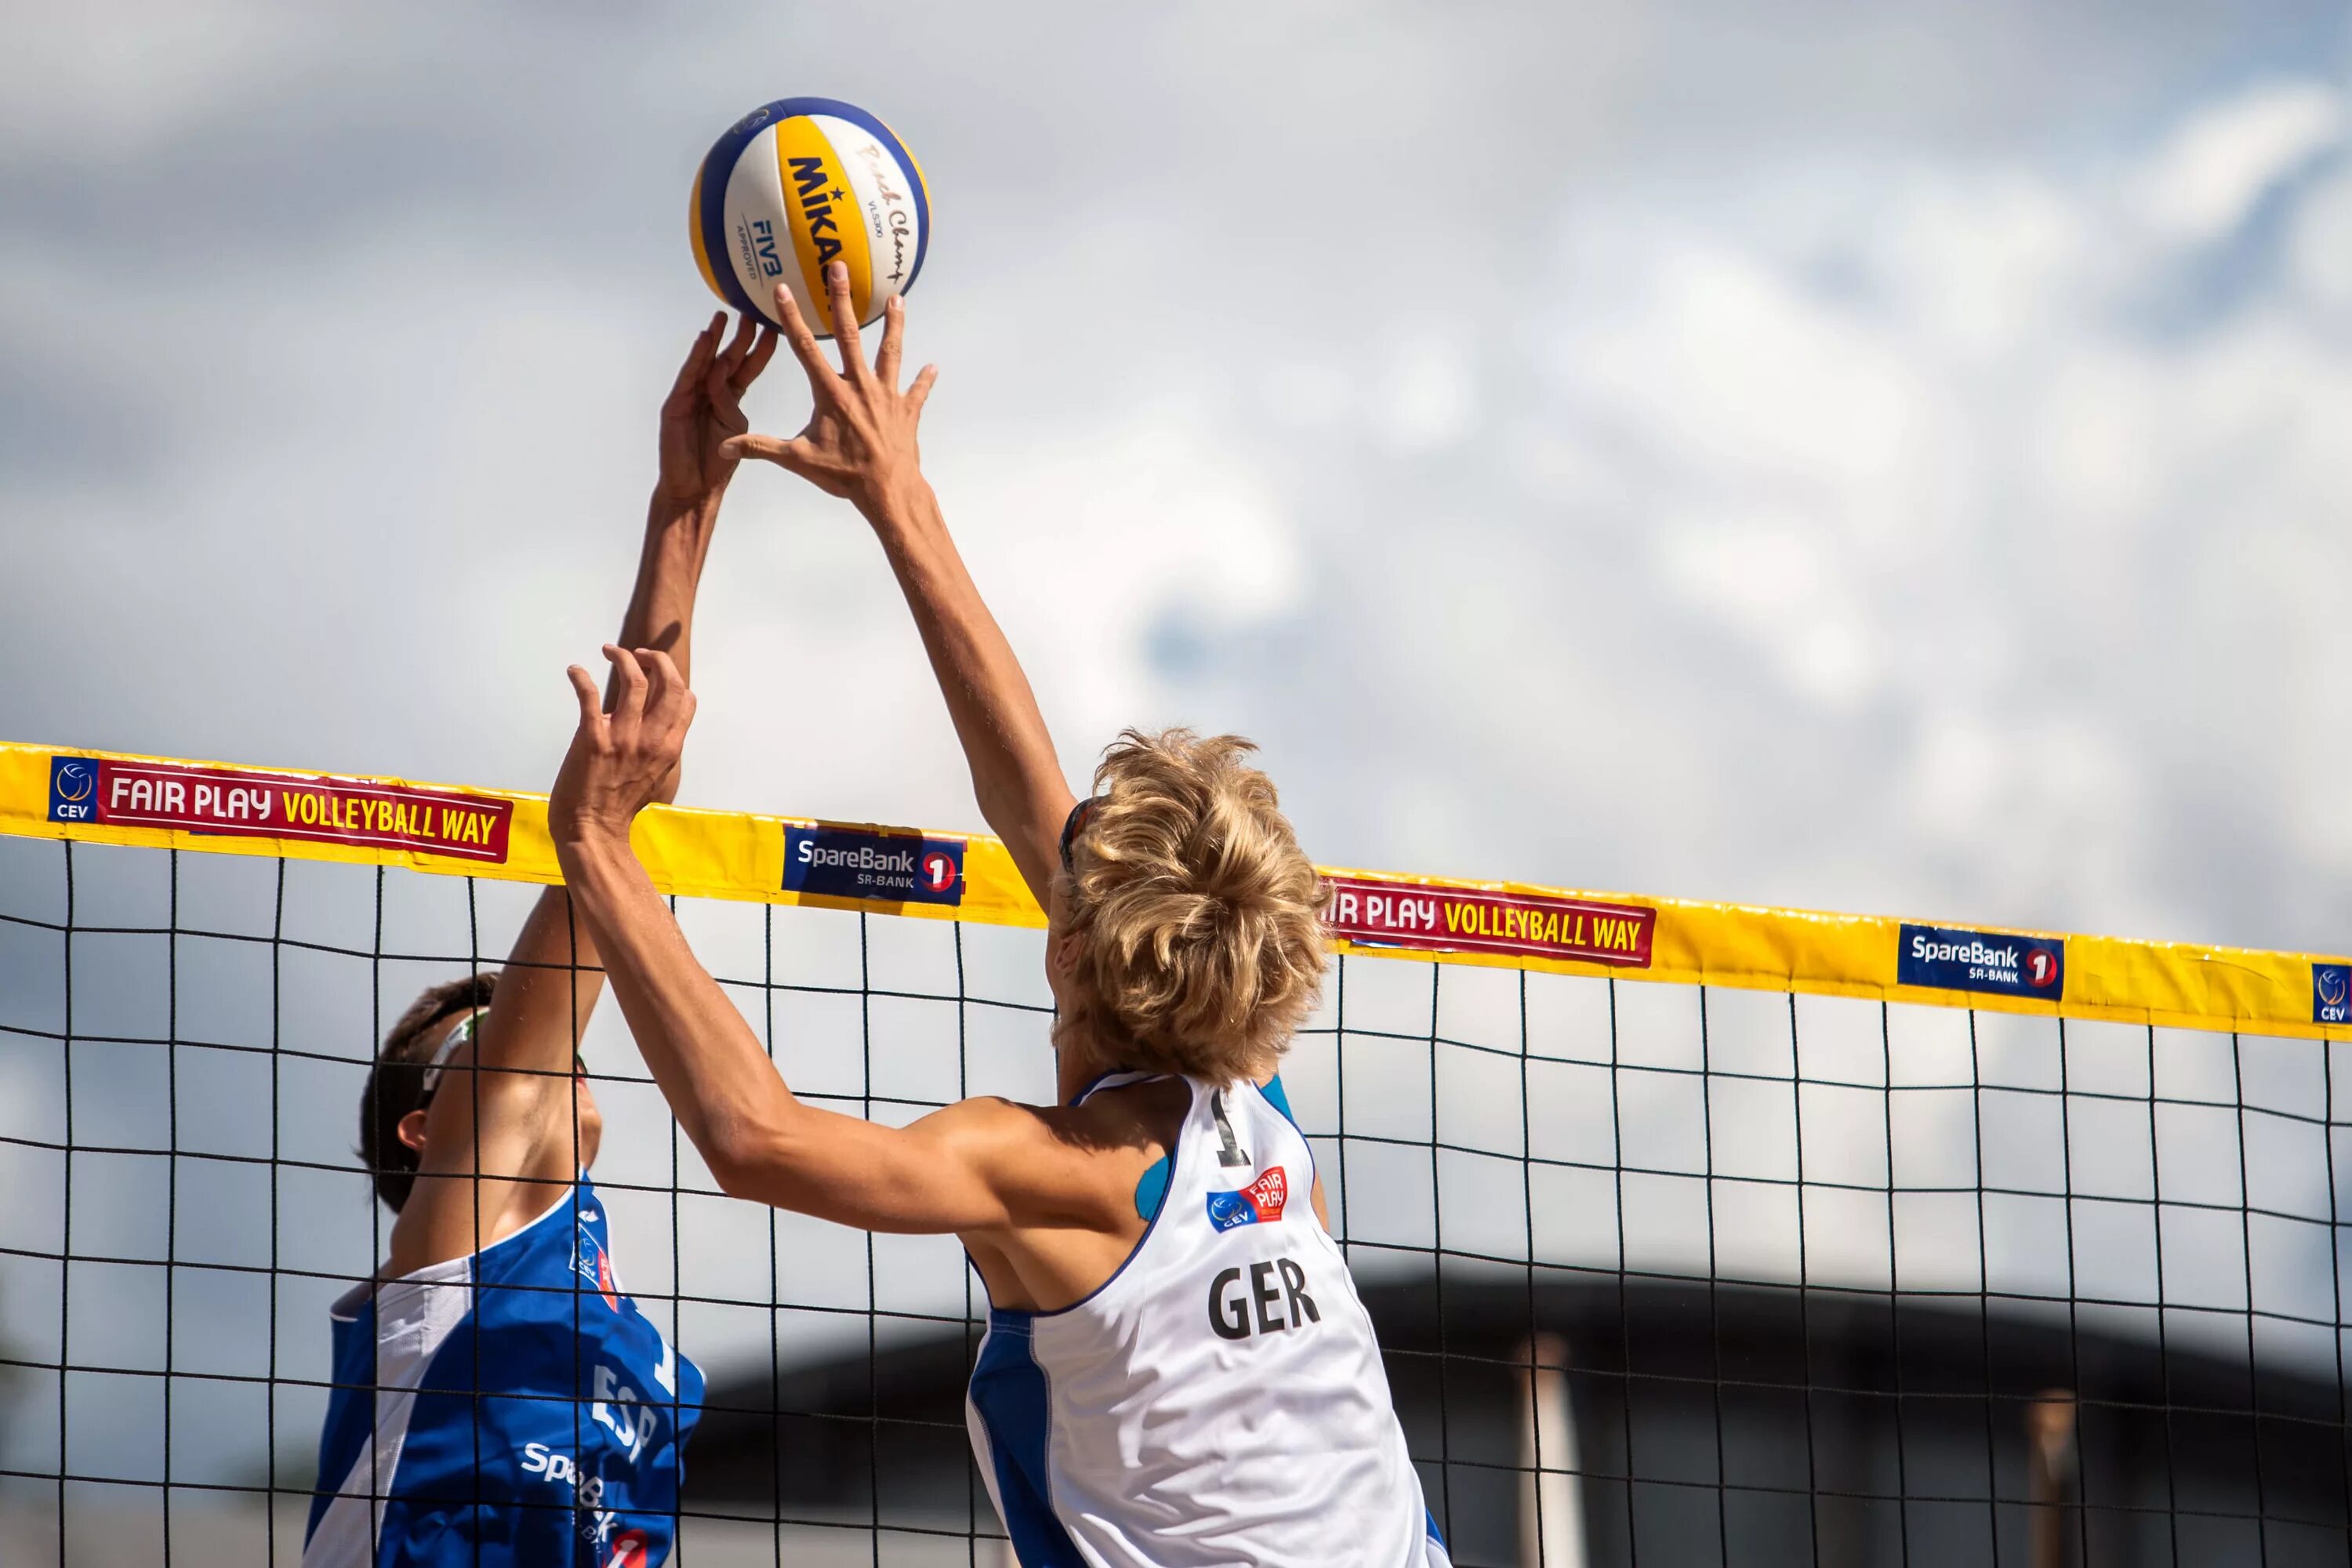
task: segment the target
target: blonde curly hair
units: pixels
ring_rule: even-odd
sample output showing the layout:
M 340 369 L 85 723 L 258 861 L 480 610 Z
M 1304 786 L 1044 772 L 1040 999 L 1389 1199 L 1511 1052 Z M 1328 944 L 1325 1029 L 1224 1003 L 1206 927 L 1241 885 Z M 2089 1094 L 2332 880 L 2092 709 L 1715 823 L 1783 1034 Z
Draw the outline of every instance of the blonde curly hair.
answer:
M 1320 996 L 1326 958 L 1321 917 L 1327 890 L 1281 812 L 1273 781 L 1243 760 L 1256 748 L 1247 740 L 1170 729 L 1153 734 L 1129 729 L 1107 751 L 1095 773 L 1096 798 L 1068 846 L 1067 868 L 1057 874 L 1071 932 L 1080 937 L 1075 1003 L 1055 1024 L 1056 1045 L 1079 1047 L 1110 1068 L 1178 1073 L 1220 1083 L 1266 1078 Z

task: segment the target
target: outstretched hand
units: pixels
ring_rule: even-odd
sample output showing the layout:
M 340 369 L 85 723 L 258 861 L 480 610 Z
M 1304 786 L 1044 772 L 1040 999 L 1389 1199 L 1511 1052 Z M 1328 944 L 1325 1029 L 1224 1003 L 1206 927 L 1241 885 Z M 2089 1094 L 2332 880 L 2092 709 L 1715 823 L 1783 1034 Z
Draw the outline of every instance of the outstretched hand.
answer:
M 698 505 L 723 489 L 736 468 L 738 458 L 725 450 L 725 443 L 748 430 L 750 423 L 740 408 L 742 395 L 772 360 L 779 342 L 774 331 L 757 329 L 751 316 L 740 317 L 731 341 L 724 341 L 726 315 L 719 311 L 697 337 L 660 411 L 658 500 L 679 509 Z
M 836 373 L 799 310 L 789 288 L 780 286 L 775 293 L 785 338 L 808 375 L 814 402 L 811 419 L 793 439 L 742 434 L 723 443 L 729 457 L 769 459 L 824 489 L 868 510 L 920 472 L 917 436 L 922 408 L 937 378 L 937 367 L 926 365 L 903 392 L 898 388 L 905 317 L 904 302 L 895 296 L 887 303 L 883 338 L 871 366 L 866 362 L 845 266 L 837 260 L 826 267 L 825 280 L 843 367 Z
M 667 654 L 656 649 L 628 650 L 606 644 L 602 651 L 613 666 L 613 690 L 609 707 L 601 700 L 594 681 L 586 669 L 574 665 L 566 670 L 581 708 L 579 725 L 553 787 L 549 803 L 549 829 L 559 845 L 601 837 L 626 842 L 634 816 L 662 795 L 664 783 L 677 767 L 697 701 Z

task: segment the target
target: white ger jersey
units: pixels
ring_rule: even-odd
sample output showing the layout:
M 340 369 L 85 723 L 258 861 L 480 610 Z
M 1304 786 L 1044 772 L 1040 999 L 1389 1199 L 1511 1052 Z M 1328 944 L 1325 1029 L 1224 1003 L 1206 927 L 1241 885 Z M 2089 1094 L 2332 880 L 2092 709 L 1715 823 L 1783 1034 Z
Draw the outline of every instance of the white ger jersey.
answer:
M 981 1468 L 1024 1568 L 1225 1568 L 1243 1563 L 1300 1568 L 1422 1568 L 1448 1563 L 1399 1426 L 1374 1332 L 1339 1251 L 1311 1207 L 1313 1162 L 1306 1141 L 1265 1089 L 1189 1081 L 1192 1100 L 1167 1164 L 1164 1191 L 1142 1237 L 1119 1271 L 1083 1301 L 1053 1312 L 992 1310 L 970 1386 L 966 1415 Z M 1099 1080 L 1079 1098 L 1145 1079 L 1122 1073 Z M 1148 1174 L 1138 1208 L 1151 1209 Z

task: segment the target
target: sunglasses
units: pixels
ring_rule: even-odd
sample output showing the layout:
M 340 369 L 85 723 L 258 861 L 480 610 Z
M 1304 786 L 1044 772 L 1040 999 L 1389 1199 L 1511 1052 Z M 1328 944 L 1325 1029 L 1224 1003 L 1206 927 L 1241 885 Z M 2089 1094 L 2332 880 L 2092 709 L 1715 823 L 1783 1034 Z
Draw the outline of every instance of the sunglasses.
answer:
M 1066 873 L 1074 874 L 1073 846 L 1076 839 L 1090 823 L 1095 814 L 1108 800 L 1108 796 L 1095 796 L 1077 802 L 1067 816 L 1059 837 L 1059 857 L 1061 865 Z
M 422 1109 L 430 1104 L 441 1083 L 447 1061 L 459 1047 L 476 1039 L 481 1012 L 477 1010 L 468 1013 L 451 1027 L 427 1063 L 417 1108 Z M 587 1077 L 589 1070 L 583 1056 L 575 1050 L 572 1059 L 573 1073 L 579 1077 Z

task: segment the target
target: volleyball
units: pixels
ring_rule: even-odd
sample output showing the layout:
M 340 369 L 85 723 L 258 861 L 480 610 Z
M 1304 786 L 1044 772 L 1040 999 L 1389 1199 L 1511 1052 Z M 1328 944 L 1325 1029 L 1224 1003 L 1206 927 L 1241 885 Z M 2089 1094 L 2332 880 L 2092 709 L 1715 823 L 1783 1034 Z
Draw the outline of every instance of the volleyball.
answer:
M 765 104 L 736 122 L 712 145 L 696 177 L 690 200 L 690 235 L 694 257 L 707 285 L 730 307 L 782 326 L 773 294 L 778 284 L 788 286 L 803 317 L 822 338 L 833 335 L 835 328 L 823 279 L 825 267 L 835 258 L 845 263 L 858 325 L 878 320 L 891 297 L 907 293 L 920 272 L 930 235 L 928 193 L 919 164 L 883 121 L 854 105 L 822 98 L 793 98 Z

